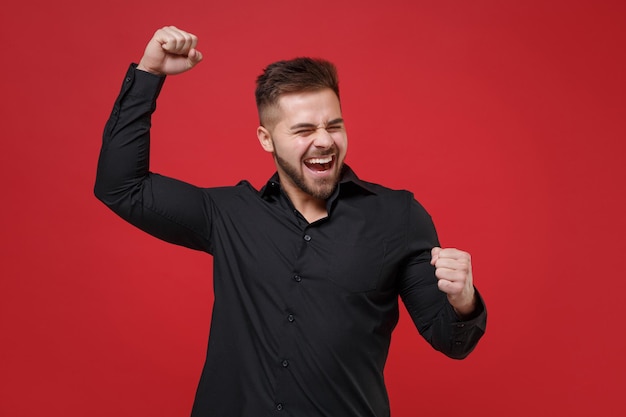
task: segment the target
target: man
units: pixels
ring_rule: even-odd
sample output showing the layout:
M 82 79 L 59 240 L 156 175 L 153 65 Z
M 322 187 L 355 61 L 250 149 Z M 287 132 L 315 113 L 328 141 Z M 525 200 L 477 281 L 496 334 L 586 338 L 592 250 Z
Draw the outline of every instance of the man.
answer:
M 214 304 L 206 362 L 198 387 L 192 415 L 210 417 L 287 415 L 301 417 L 389 417 L 389 406 L 383 375 L 391 334 L 398 320 L 398 295 L 402 298 L 420 334 L 436 349 L 453 358 L 462 359 L 471 352 L 485 330 L 486 310 L 473 285 L 470 256 L 461 250 L 439 248 L 431 218 L 411 194 L 362 181 L 343 163 L 347 149 L 347 138 L 341 111 L 335 67 L 327 61 L 302 58 L 270 64 L 257 80 L 256 97 L 260 120 L 257 136 L 263 149 L 273 155 L 277 172 L 259 192 L 244 180 L 236 186 L 204 189 L 148 172 L 150 119 L 166 76 L 188 71 L 202 60 L 195 36 L 174 27 L 165 27 L 154 33 L 137 68 L 132 64 L 105 128 L 95 188 L 96 196 L 124 219 L 163 240 L 207 252 L 214 256 Z

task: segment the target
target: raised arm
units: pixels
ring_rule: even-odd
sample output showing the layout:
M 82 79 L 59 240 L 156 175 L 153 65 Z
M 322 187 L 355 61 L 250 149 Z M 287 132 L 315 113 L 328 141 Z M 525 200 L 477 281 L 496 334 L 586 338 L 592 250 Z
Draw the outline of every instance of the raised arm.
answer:
M 207 196 L 201 189 L 183 182 L 151 173 L 149 169 L 149 157 L 151 117 L 156 108 L 156 101 L 166 76 L 184 72 L 194 67 L 203 57 L 196 49 L 197 37 L 171 26 L 157 30 L 147 46 L 139 65 L 131 65 L 126 75 L 120 92 L 104 130 L 102 146 L 99 159 L 95 187 L 95 196 L 112 210 L 130 223 L 159 238 L 173 243 L 201 250 L 207 250 L 210 224 Z

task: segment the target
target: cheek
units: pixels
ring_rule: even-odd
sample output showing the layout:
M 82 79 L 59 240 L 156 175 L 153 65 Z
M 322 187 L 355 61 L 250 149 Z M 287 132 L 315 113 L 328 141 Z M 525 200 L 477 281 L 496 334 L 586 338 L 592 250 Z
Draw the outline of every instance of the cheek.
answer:
M 347 136 L 344 134 L 337 134 L 333 139 L 335 143 L 335 145 L 341 150 L 339 151 L 345 152 L 347 151 L 348 143 Z
M 284 159 L 288 159 L 290 160 L 295 159 L 299 159 L 306 151 L 306 145 L 298 141 L 294 141 L 290 143 L 286 143 L 274 144 L 275 151 Z

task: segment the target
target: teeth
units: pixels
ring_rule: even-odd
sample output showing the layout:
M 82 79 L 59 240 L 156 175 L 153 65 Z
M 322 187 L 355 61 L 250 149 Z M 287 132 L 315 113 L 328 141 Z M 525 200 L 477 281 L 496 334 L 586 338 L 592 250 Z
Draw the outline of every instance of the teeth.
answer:
M 332 157 L 330 155 L 329 157 L 321 158 L 313 158 L 306 160 L 307 163 L 312 164 L 324 164 L 329 163 L 332 161 Z

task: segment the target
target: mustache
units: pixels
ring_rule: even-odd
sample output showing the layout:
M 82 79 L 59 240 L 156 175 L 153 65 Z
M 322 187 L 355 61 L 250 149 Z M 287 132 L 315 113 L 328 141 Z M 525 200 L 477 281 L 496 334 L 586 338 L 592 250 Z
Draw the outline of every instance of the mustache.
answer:
M 336 148 L 334 145 L 330 148 L 322 151 L 309 154 L 306 154 L 303 159 L 318 158 L 328 156 L 332 156 L 330 155 L 336 154 Z

